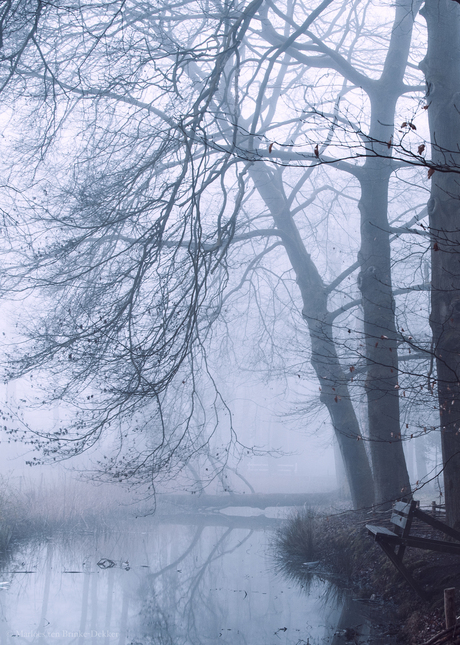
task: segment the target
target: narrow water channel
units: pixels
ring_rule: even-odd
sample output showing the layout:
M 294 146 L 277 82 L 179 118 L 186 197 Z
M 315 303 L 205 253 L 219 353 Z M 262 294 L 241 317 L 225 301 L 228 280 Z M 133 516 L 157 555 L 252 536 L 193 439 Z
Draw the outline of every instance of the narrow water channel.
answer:
M 371 642 L 370 626 L 354 601 L 331 593 L 328 582 L 317 578 L 307 588 L 277 575 L 270 546 L 272 529 L 259 526 L 238 528 L 202 524 L 175 524 L 151 517 L 131 519 L 95 532 L 53 536 L 43 541 L 20 545 L 10 558 L 1 563 L 0 596 L 0 645 L 16 645 L 20 643 L 98 645 L 304 645 Z

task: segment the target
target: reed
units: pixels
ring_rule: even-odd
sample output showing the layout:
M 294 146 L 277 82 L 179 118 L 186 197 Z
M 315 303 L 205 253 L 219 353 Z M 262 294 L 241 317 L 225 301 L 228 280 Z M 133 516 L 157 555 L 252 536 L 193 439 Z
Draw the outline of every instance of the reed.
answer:
M 16 482 L 0 480 L 0 551 L 4 552 L 14 542 L 46 537 L 58 533 L 72 533 L 76 531 L 91 531 L 108 527 L 115 519 L 128 516 L 133 509 L 129 506 L 129 498 L 125 491 L 107 486 L 96 486 L 69 478 L 52 480 L 35 482 L 22 480 L 18 486 Z

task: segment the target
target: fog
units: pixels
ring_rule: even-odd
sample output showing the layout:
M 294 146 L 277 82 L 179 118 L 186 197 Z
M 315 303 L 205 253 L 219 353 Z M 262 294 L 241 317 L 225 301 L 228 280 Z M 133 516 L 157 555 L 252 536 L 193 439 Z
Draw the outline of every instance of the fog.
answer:
M 247 383 L 245 387 L 234 387 L 226 402 L 232 411 L 232 422 L 239 441 L 246 447 L 233 462 L 229 460 L 224 474 L 210 478 L 204 465 L 200 473 L 200 464 L 195 462 L 178 480 L 167 482 L 156 492 L 197 492 L 215 494 L 226 492 L 241 493 L 268 493 L 339 492 L 339 488 L 344 486 L 342 465 L 327 418 L 318 418 L 315 425 L 306 429 L 299 426 L 298 416 L 290 411 L 291 405 L 284 387 L 278 394 L 276 384 Z M 96 462 L 100 451 L 112 449 L 109 441 L 86 454 L 52 464 L 41 463 L 31 466 L 30 462 L 39 457 L 34 447 L 17 440 L 3 429 L 2 433 L 1 470 L 9 481 L 53 483 L 65 476 L 70 481 L 86 481 L 91 488 L 91 477 L 97 467 Z M 19 381 L 3 387 L 3 409 L 15 412 L 24 423 L 44 431 L 57 426 L 66 411 L 57 402 L 51 410 L 24 410 L 24 400 L 28 389 L 27 384 Z M 146 494 L 142 486 L 137 494 L 133 491 L 133 500 Z M 216 437 L 216 446 L 223 443 L 224 437 Z M 198 472 L 202 477 L 193 477 Z
M 379 0 L 187 1 L 42 2 L 38 0 L 13 0 L 0 5 L 0 331 L 1 337 L 0 565 L 1 642 L 159 644 L 251 643 L 304 645 L 385 640 L 370 609 L 382 601 L 367 589 L 346 590 L 349 581 L 336 579 L 331 562 L 297 562 L 291 571 L 282 567 L 276 538 L 304 508 L 323 518 L 343 515 L 350 529 L 369 514 L 387 512 L 396 500 L 416 500 L 445 509 L 447 524 L 460 527 L 460 287 L 458 218 L 460 2 L 400 0 L 391 5 Z

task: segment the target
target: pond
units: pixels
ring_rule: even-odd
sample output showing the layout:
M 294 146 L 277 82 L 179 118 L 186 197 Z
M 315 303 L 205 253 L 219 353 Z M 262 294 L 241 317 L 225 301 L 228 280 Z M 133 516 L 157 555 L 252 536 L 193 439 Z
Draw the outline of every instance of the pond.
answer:
M 10 558 L 1 564 L 0 595 L 0 645 L 16 645 L 20 643 L 98 645 L 208 645 L 220 643 L 230 645 L 314 645 L 322 643 L 373 642 L 390 643 L 388 639 L 377 641 L 364 606 L 345 595 L 331 593 L 331 586 L 324 580 L 315 577 L 309 584 L 296 583 L 276 573 L 270 545 L 277 520 L 254 517 L 254 528 L 250 518 L 226 517 L 224 524 L 203 522 L 197 514 L 194 522 L 157 517 L 141 517 L 117 522 L 100 530 L 69 535 L 60 535 L 18 546 Z

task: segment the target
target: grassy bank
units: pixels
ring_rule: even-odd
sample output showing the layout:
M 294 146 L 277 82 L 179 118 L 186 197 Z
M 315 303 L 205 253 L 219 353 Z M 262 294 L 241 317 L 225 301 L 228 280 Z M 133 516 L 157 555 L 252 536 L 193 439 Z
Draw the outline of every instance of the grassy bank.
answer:
M 303 583 L 309 579 L 315 570 L 344 588 L 350 589 L 354 597 L 375 602 L 382 601 L 392 604 L 401 623 L 400 627 L 402 643 L 424 643 L 432 634 L 443 630 L 443 589 L 452 586 L 460 588 L 460 557 L 410 549 L 406 553 L 404 562 L 408 569 L 427 591 L 431 591 L 431 601 L 424 602 L 416 595 L 375 542 L 369 537 L 365 528 L 366 523 L 389 525 L 386 520 L 388 513 L 375 518 L 366 513 L 350 512 L 334 515 L 320 515 L 308 509 L 295 514 L 277 533 L 274 544 L 274 552 L 279 568 L 286 574 Z
M 117 518 L 127 515 L 134 510 L 129 504 L 129 498 L 125 491 L 107 486 L 96 486 L 68 478 L 41 482 L 21 481 L 19 486 L 16 481 L 0 480 L 0 552 L 4 552 L 16 543 L 25 540 L 46 538 L 57 533 L 72 533 L 76 531 L 88 531 L 104 529 Z

